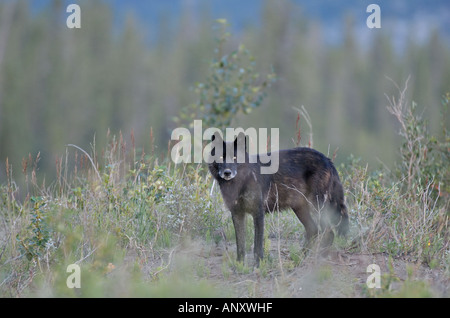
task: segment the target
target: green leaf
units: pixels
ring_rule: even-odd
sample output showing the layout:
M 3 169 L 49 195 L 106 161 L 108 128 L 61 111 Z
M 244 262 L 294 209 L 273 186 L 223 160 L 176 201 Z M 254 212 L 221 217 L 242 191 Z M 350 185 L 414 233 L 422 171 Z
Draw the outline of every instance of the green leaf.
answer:
M 216 19 L 215 22 L 222 24 L 227 24 L 227 20 L 224 18 L 218 18 L 220 19 Z

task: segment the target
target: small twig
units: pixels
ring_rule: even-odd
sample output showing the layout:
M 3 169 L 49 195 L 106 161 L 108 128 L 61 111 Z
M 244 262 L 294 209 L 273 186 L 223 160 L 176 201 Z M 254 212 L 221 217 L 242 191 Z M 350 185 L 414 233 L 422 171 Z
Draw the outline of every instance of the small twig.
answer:
M 80 263 L 92 255 L 98 248 L 97 246 L 96 248 L 95 248 L 89 253 L 84 257 L 81 259 L 75 262 L 74 264 L 78 264 Z
M 6 242 L 3 248 L 1 253 L 0 254 L 0 262 L 2 258 L 6 249 L 7 244 Z M 11 237 L 11 233 L 9 233 L 9 235 L 6 241 L 9 241 L 10 237 Z
M 307 111 L 303 104 L 300 109 L 296 107 L 291 107 L 295 110 L 303 117 L 309 127 L 309 136 L 308 147 L 311 148 L 313 147 L 313 139 L 312 126 L 312 122 L 310 116 Z M 300 131 L 297 133 L 299 134 L 298 137 L 300 137 Z M 300 142 L 299 138 L 298 140 L 298 144 Z
M 258 282 L 249 279 L 245 279 L 245 280 L 234 283 L 234 285 L 239 285 L 245 283 L 251 283 L 255 284 Z
M 210 191 L 210 196 L 212 196 L 214 187 L 215 185 L 215 181 L 217 180 L 213 179 L 213 183 Z
M 360 264 L 358 262 L 348 263 L 340 263 L 328 260 L 326 260 L 324 261 L 330 264 L 342 266 L 352 266 Z
M 172 255 L 175 250 L 178 247 L 176 247 L 174 248 L 170 251 L 168 259 L 168 263 L 163 267 L 157 271 L 153 273 L 153 276 L 157 276 L 158 274 L 164 270 L 165 270 L 170 266 L 172 258 Z M 163 262 L 162 260 L 161 264 L 161 266 Z
M 89 154 L 84 150 L 76 145 L 72 144 L 68 144 L 67 147 L 73 147 L 81 151 L 87 156 L 91 163 L 98 177 L 100 182 L 102 182 L 102 179 L 99 172 L 96 167 L 93 161 L 93 160 Z

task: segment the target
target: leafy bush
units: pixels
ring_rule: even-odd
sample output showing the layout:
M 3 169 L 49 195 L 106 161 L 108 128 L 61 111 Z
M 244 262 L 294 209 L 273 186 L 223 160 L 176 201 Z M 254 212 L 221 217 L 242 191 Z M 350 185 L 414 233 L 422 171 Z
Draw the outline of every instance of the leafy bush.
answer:
M 404 89 L 399 91 L 399 97 L 389 99 L 388 109 L 398 120 L 401 128 L 400 135 L 404 138 L 400 153 L 401 159 L 395 171 L 383 169 L 370 173 L 368 167 L 360 165 L 360 161 L 352 157 L 349 164 L 340 166 L 341 173 L 344 177 L 344 184 L 353 226 L 353 247 L 369 252 L 386 252 L 392 255 L 405 257 L 427 264 L 431 267 L 440 266 L 448 269 L 449 261 L 448 252 L 450 248 L 449 209 L 450 204 L 448 188 L 449 170 L 449 134 L 445 129 L 443 140 L 430 136 L 425 122 L 417 113 L 416 103 L 407 104 L 405 98 L 406 84 Z M 444 108 L 448 107 L 448 99 L 445 100 Z
M 448 112 L 450 94 L 443 96 L 442 105 L 442 124 L 443 128 L 442 133 L 442 140 L 435 136 L 430 135 L 427 122 L 418 113 L 417 104 L 413 101 L 409 106 L 405 94 L 407 89 L 408 79 L 402 91 L 395 82 L 400 96 L 388 98 L 389 104 L 387 108 L 390 113 L 394 115 L 400 126 L 399 134 L 403 137 L 403 141 L 400 151 L 401 159 L 398 165 L 398 174 L 400 179 L 404 178 L 407 191 L 423 190 L 426 186 L 438 190 L 437 194 L 440 194 L 441 187 L 448 187 L 444 191 L 449 194 L 450 172 L 448 168 L 448 164 L 450 160 L 450 135 L 445 126 L 446 116 Z
M 234 118 L 240 113 L 248 114 L 255 108 L 259 107 L 266 95 L 266 91 L 275 80 L 276 76 L 273 72 L 263 76 L 256 72 L 255 67 L 255 58 L 242 43 L 238 48 L 230 53 L 225 53 L 227 42 L 231 35 L 226 29 L 228 25 L 225 19 L 217 20 L 220 30 L 220 35 L 216 39 L 217 45 L 214 51 L 214 57 L 209 66 L 209 74 L 204 83 L 196 83 L 194 90 L 198 97 L 198 101 L 181 110 L 180 116 L 175 121 L 183 120 L 192 123 L 194 119 L 202 119 L 205 126 L 210 126 L 217 127 L 222 129 L 230 126 Z

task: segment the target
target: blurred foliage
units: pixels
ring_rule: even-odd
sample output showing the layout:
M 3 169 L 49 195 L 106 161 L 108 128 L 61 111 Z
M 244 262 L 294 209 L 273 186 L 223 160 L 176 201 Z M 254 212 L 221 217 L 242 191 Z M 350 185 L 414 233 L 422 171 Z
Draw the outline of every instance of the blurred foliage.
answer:
M 161 161 L 157 156 L 145 155 L 137 156 L 137 150 L 132 147 L 127 149 L 122 135 L 112 135 L 101 152 L 103 158 L 94 157 L 94 149 L 73 166 L 79 160 L 71 152 L 59 159 L 57 180 L 49 186 L 36 183 L 37 165 L 30 163 L 23 166 L 29 192 L 23 200 L 18 200 L 17 189 L 10 167 L 7 171 L 8 182 L 0 188 L 0 296 L 5 297 L 39 296 L 47 297 L 222 297 L 236 294 L 234 278 L 257 277 L 261 280 L 270 280 L 274 290 L 286 272 L 287 282 L 291 282 L 291 273 L 301 273 L 306 257 L 299 242 L 304 230 L 293 213 L 275 213 L 267 216 L 264 249 L 266 257 L 257 270 L 248 264 L 235 261 L 235 240 L 231 215 L 225 207 L 218 186 L 211 188 L 212 178 L 204 164 L 175 165 L 167 158 Z M 347 253 L 386 253 L 394 260 L 406 260 L 448 276 L 450 268 L 449 247 L 449 193 L 444 184 L 448 175 L 439 173 L 441 166 L 448 173 L 448 161 L 442 161 L 448 150 L 448 138 L 437 138 L 429 134 L 426 123 L 418 119 L 414 102 L 402 104 L 400 117 L 406 128 L 416 123 L 423 126 L 401 133 L 403 144 L 413 140 L 412 147 L 427 150 L 427 159 L 419 156 L 420 166 L 411 165 L 415 169 L 411 184 L 406 182 L 411 172 L 409 168 L 410 157 L 402 155 L 394 171 L 384 168 L 372 171 L 353 156 L 344 164 L 337 165 L 344 187 L 351 223 L 348 239 L 335 240 L 337 247 Z M 398 278 L 393 271 L 383 276 L 383 288 L 379 291 L 363 290 L 363 295 L 371 297 L 385 296 L 398 297 L 405 295 L 434 296 L 432 288 L 412 275 L 398 287 Z M 65 284 L 68 276 L 66 269 L 68 264 L 79 264 L 82 273 L 81 288 L 71 289 Z M 328 266 L 319 268 L 313 280 L 319 285 L 332 281 L 335 272 Z M 246 232 L 247 252 L 252 253 L 253 222 L 247 222 Z M 285 288 L 283 282 L 283 292 L 289 296 L 298 296 L 298 288 Z M 349 290 L 360 289 L 360 284 L 347 280 Z M 246 296 L 257 296 L 256 290 L 250 289 Z M 281 242 L 290 244 L 281 253 Z
M 213 28 L 213 21 L 207 9 L 194 13 L 185 8 L 177 18 L 165 14 L 161 19 L 152 41 L 148 40 L 145 26 L 130 12 L 123 24 L 116 24 L 112 9 L 106 2 L 80 1 L 82 12 L 82 29 L 68 29 L 65 25 L 66 11 L 62 1 L 52 0 L 42 11 L 32 12 L 30 0 L 0 2 L 0 181 L 6 181 L 6 157 L 13 167 L 16 181 L 23 191 L 19 178 L 22 159 L 42 153 L 38 168 L 41 183 L 44 173 L 49 181 L 56 175 L 55 158 L 64 153 L 66 144 L 75 144 L 84 149 L 106 144 L 108 128 L 116 135 L 121 129 L 129 146 L 131 131 L 141 152 L 165 154 L 170 134 L 175 125 L 172 118 L 180 115 L 180 111 L 224 125 L 280 128 L 280 148 L 292 147 L 297 132 L 294 107 L 306 106 L 315 134 L 314 147 L 325 153 L 339 147 L 336 159 L 340 163 L 351 153 L 357 154 L 372 165 L 381 162 L 391 167 L 401 145 L 401 138 L 392 128 L 399 124 L 385 111 L 387 103 L 384 94 L 391 95 L 394 90 L 386 75 L 401 84 L 411 74 L 407 97 L 425 109 L 424 118 L 428 120 L 431 133 L 437 135 L 441 114 L 440 97 L 450 88 L 450 48 L 445 38 L 436 31 L 419 42 L 414 29 L 408 30 L 404 48 L 398 48 L 388 28 L 367 31 L 365 42 L 356 36 L 360 24 L 350 17 L 342 17 L 343 41 L 331 44 L 324 40 L 325 25 L 302 14 L 301 8 L 290 1 L 264 1 L 260 15 L 260 24 L 246 26 L 220 37 L 221 51 L 213 52 L 218 43 Z M 263 100 L 263 82 L 268 78 L 262 75 L 255 79 L 250 75 L 272 73 L 272 68 L 278 79 L 270 89 L 270 94 Z M 188 113 L 189 105 L 195 105 L 195 112 Z M 307 127 L 300 118 L 300 129 Z M 448 115 L 443 125 L 449 126 Z M 258 63 L 253 65 L 252 55 Z M 251 110 L 251 115 L 242 116 Z
M 19 201 L 15 195 L 14 181 L 0 188 L 0 262 L 0 296 L 81 297 L 177 297 L 226 295 L 226 291 L 218 291 L 208 282 L 198 278 L 195 270 L 172 269 L 169 265 L 176 262 L 185 266 L 186 260 L 172 260 L 173 251 L 189 239 L 200 239 L 212 244 L 217 244 L 224 239 L 224 227 L 231 227 L 231 220 L 227 218 L 221 197 L 218 193 L 210 195 L 210 176 L 201 165 L 181 167 L 175 167 L 169 162 L 158 163 L 158 158 L 146 157 L 136 161 L 132 156 L 123 156 L 123 139 L 111 136 L 103 153 L 102 166 L 96 164 L 83 169 L 72 169 L 67 159 L 61 170 L 71 169 L 64 177 L 64 182 L 56 182 L 49 188 L 36 184 L 29 180 L 27 186 L 36 196 L 29 196 Z M 70 264 L 80 264 L 82 273 L 81 289 L 69 289 L 66 284 L 67 273 L 65 268 Z M 95 170 L 100 171 L 100 179 Z
M 52 244 L 51 235 L 50 237 L 51 231 L 48 226 L 47 221 L 47 217 L 45 213 L 45 209 L 46 203 L 44 198 L 40 197 L 31 197 L 30 200 L 33 206 L 30 212 L 31 216 L 31 220 L 30 224 L 27 229 L 31 235 L 23 239 L 19 238 L 19 234 L 17 237 L 17 240 L 20 246 L 21 253 L 26 256 L 28 260 L 39 259 L 42 255 L 42 251 L 47 250 Z
M 222 19 L 216 21 L 220 28 L 220 35 L 216 39 L 217 45 L 214 51 L 214 58 L 210 65 L 209 75 L 204 83 L 196 83 L 194 91 L 198 96 L 198 101 L 181 110 L 180 118 L 184 120 L 189 120 L 188 124 L 192 125 L 195 119 L 202 119 L 204 125 L 211 127 L 216 127 L 223 129 L 230 126 L 239 113 L 249 114 L 255 108 L 260 106 L 266 94 L 266 90 L 276 79 L 275 74 L 271 73 L 262 78 L 255 70 L 255 58 L 242 44 L 235 50 L 228 54 L 223 53 L 225 46 L 231 35 L 227 30 L 228 24 L 226 20 Z M 176 118 L 175 122 L 180 123 L 179 118 Z

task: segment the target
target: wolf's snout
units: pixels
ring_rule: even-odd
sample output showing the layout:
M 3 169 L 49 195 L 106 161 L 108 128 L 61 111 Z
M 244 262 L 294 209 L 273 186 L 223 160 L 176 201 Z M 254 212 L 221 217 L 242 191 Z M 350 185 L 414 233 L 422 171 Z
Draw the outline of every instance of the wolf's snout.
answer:
M 229 180 L 235 177 L 235 175 L 231 169 L 224 169 L 222 174 L 221 177 L 226 180 Z

